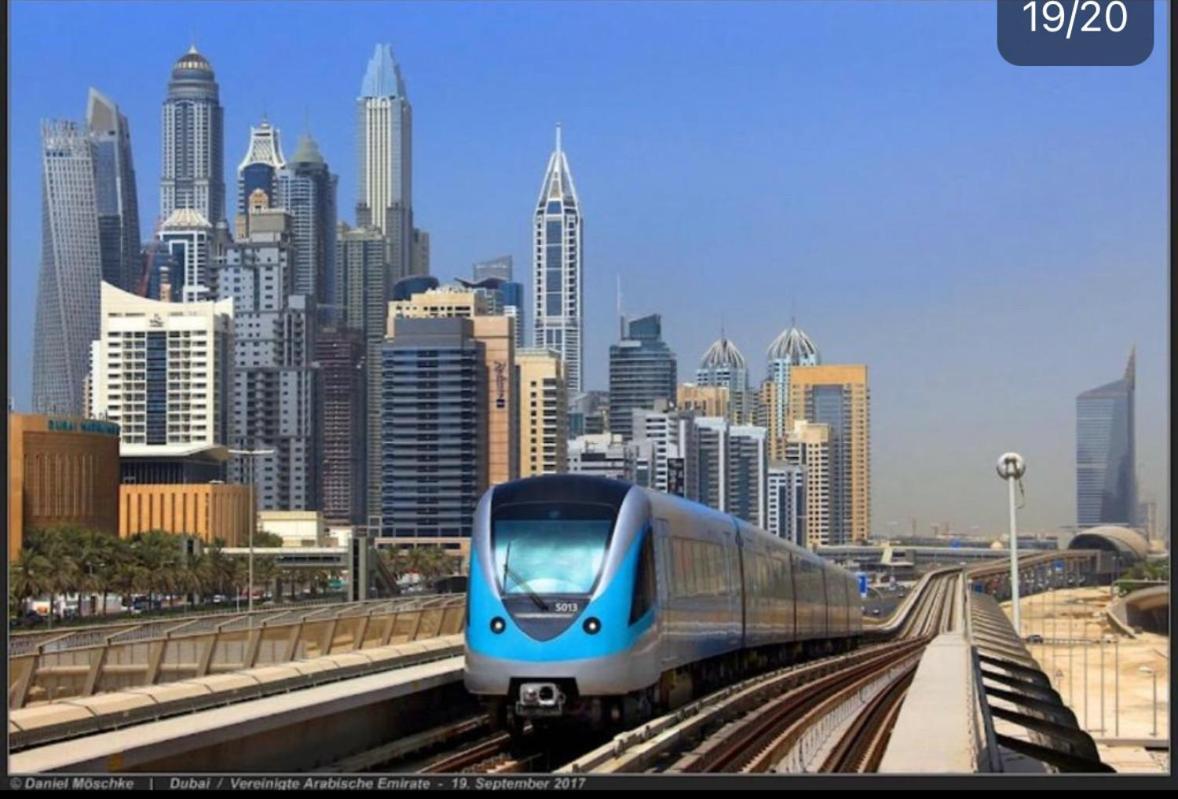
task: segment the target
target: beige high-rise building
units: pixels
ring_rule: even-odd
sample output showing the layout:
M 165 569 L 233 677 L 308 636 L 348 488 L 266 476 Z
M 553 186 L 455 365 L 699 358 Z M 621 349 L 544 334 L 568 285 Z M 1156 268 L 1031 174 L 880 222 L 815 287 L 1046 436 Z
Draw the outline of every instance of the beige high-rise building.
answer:
M 783 396 L 778 383 L 771 379 L 766 379 L 761 385 L 757 394 L 755 416 L 757 424 L 764 427 L 769 431 L 768 440 L 769 457 L 775 461 L 785 460 L 788 441 L 789 429 L 782 429 L 779 435 L 775 428 L 774 420 L 781 417 L 788 403 L 783 401 Z
M 830 426 L 831 544 L 850 543 L 865 540 L 870 532 L 870 422 L 867 365 L 850 365 L 795 366 L 790 373 L 788 418 L 790 430 L 798 419 Z
M 468 318 L 472 320 L 474 338 L 483 344 L 485 369 L 487 436 L 487 478 L 490 485 L 517 479 L 520 473 L 519 448 L 519 399 L 513 373 L 515 361 L 515 318 L 487 315 L 486 298 L 476 292 L 452 287 L 443 287 L 412 295 L 409 299 L 389 302 L 386 337 L 393 338 L 394 320 L 398 318 Z
M 809 423 L 801 419 L 794 422 L 787 440 L 785 463 L 805 468 L 805 497 L 804 522 L 807 546 L 811 548 L 831 543 L 830 492 L 830 447 L 831 431 L 829 425 Z
M 676 409 L 683 411 L 692 411 L 700 416 L 723 416 L 727 413 L 729 404 L 729 390 L 727 386 L 702 386 L 691 383 L 684 383 L 677 386 L 676 397 Z
M 520 439 L 519 418 L 519 396 L 513 373 L 516 359 L 514 319 L 506 316 L 476 316 L 472 318 L 475 339 L 483 343 L 487 393 L 487 426 L 488 480 L 490 485 L 517 479 L 520 474 L 520 463 L 517 443 Z
M 563 473 L 568 470 L 568 455 L 567 388 L 564 365 L 556 351 L 542 349 L 524 349 L 516 353 L 519 384 L 519 453 L 520 477 L 526 477 L 539 474 Z

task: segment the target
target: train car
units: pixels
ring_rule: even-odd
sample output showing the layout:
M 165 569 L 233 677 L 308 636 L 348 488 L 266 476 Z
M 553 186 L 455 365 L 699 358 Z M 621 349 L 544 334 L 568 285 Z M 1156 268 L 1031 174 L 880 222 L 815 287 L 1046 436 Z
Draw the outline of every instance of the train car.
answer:
M 524 719 L 582 718 L 597 724 L 632 722 L 678 704 L 748 670 L 791 660 L 808 652 L 850 648 L 861 632 L 861 613 L 853 576 L 807 551 L 715 509 L 619 481 L 581 475 L 549 475 L 500 484 L 487 492 L 478 504 L 471 546 L 464 673 L 466 689 L 487 701 L 497 718 L 513 729 Z

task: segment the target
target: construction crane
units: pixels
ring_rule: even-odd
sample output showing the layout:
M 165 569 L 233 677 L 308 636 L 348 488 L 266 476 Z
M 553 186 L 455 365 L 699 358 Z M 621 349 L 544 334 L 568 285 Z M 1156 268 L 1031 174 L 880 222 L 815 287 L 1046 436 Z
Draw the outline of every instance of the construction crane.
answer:
M 148 292 L 151 274 L 152 264 L 161 244 L 159 238 L 159 234 L 163 221 L 162 217 L 157 217 L 155 223 L 151 240 L 145 252 L 144 267 L 135 293 L 139 296 L 146 297 Z

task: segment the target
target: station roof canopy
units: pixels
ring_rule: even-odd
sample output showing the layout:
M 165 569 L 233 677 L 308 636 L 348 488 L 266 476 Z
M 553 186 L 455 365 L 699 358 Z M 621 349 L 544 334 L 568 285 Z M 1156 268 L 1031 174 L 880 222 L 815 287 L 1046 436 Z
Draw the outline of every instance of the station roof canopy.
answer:
M 1147 560 L 1149 549 L 1147 541 L 1140 533 L 1128 527 L 1109 525 L 1085 529 L 1072 538 L 1068 549 L 1079 550 L 1104 550 L 1118 553 L 1130 563 Z

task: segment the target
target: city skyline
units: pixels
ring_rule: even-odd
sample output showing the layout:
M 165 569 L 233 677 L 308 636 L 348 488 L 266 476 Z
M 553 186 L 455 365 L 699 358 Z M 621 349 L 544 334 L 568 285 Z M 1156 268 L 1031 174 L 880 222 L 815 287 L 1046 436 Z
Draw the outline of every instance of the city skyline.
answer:
M 431 177 L 418 180 L 417 202 L 434 235 L 435 273 L 444 280 L 466 272 L 467 264 L 487 251 L 527 252 L 528 208 L 535 191 L 536 164 L 556 118 L 565 121 L 566 145 L 577 164 L 578 183 L 592 214 L 590 250 L 586 260 L 586 388 L 602 388 L 613 317 L 607 297 L 617 274 L 623 274 L 631 310 L 663 314 L 668 342 L 681 359 L 680 372 L 688 375 L 722 316 L 727 319 L 728 335 L 748 356 L 750 382 L 754 388 L 764 376 L 763 349 L 789 320 L 783 310 L 791 304 L 798 309 L 799 324 L 823 346 L 824 359 L 832 363 L 868 363 L 872 368 L 873 416 L 877 422 L 873 434 L 875 530 L 884 533 L 890 519 L 906 530 L 909 514 L 922 518 L 921 533 L 932 519 L 950 519 L 964 532 L 974 523 L 999 531 L 1002 523 L 1001 485 L 992 480 L 991 462 L 997 452 L 1013 447 L 1026 454 L 1030 463 L 1026 523 L 1030 528 L 1066 525 L 1073 505 L 1073 433 L 1066 410 L 1079 390 L 1099 382 L 1132 341 L 1138 341 L 1141 384 L 1139 415 L 1142 429 L 1164 433 L 1145 436 L 1140 443 L 1138 468 L 1144 488 L 1163 493 L 1166 482 L 1164 440 L 1168 439 L 1168 418 L 1160 401 L 1165 392 L 1165 307 L 1160 288 L 1165 285 L 1164 262 L 1164 177 L 1143 173 L 1151 148 L 1165 145 L 1141 133 L 1152 113 L 1164 124 L 1164 97 L 1146 97 L 1136 76 L 1164 77 L 1164 58 L 1156 58 L 1140 68 L 1113 73 L 1074 72 L 1072 76 L 1039 76 L 1037 85 L 1057 88 L 1044 110 L 1020 109 L 1019 123 L 990 124 L 972 141 L 989 155 L 1018 162 L 1013 165 L 996 160 L 971 167 L 966 153 L 938 140 L 942 161 L 913 149 L 887 150 L 888 159 L 868 159 L 875 168 L 857 181 L 848 174 L 879 146 L 900 145 L 897 136 L 917 129 L 901 123 L 904 104 L 912 98 L 876 83 L 871 86 L 901 107 L 873 106 L 873 98 L 844 84 L 839 87 L 861 107 L 886 112 L 884 129 L 875 148 L 858 141 L 866 152 L 844 151 L 840 160 L 813 139 L 812 119 L 793 132 L 772 118 L 767 128 L 826 155 L 817 159 L 834 180 L 821 183 L 812 174 L 779 183 L 783 195 L 770 200 L 771 213 L 785 224 L 786 246 L 776 236 L 750 235 L 751 219 L 736 223 L 710 205 L 704 212 L 724 220 L 705 237 L 678 223 L 672 230 L 662 221 L 634 213 L 645 204 L 657 199 L 675 220 L 691 209 L 698 190 L 682 182 L 694 170 L 680 166 L 683 175 L 661 173 L 660 192 L 624 194 L 634 186 L 618 182 L 627 170 L 610 165 L 610 154 L 630 169 L 657 144 L 665 145 L 659 156 L 690 165 L 693 154 L 732 144 L 752 145 L 756 136 L 720 125 L 709 128 L 698 139 L 667 138 L 668 125 L 651 123 L 658 109 L 639 117 L 625 117 L 631 124 L 626 131 L 588 119 L 577 98 L 564 98 L 561 103 L 537 103 L 539 108 L 508 129 L 523 133 L 517 149 L 497 150 L 503 145 L 492 142 L 459 150 L 466 165 L 503 151 L 507 167 L 521 174 L 504 180 L 504 169 L 486 169 L 477 182 L 457 183 L 442 161 L 456 157 L 454 148 L 462 142 L 439 128 L 447 100 L 437 87 L 445 72 L 441 51 L 431 56 L 425 43 L 413 43 L 412 37 L 374 32 L 372 38 L 391 39 L 400 63 L 405 64 L 413 89 L 420 160 L 414 171 Z M 141 209 L 152 207 L 156 198 L 150 189 L 158 170 L 158 126 L 140 110 L 162 102 L 167 68 L 183 50 L 183 41 L 153 42 L 136 53 L 138 83 L 121 84 L 79 53 L 78 66 L 85 64 L 85 79 L 74 83 L 70 63 L 56 74 L 58 86 L 44 96 L 21 96 L 30 89 L 13 76 L 13 187 L 22 185 L 20 147 L 30 134 L 20 116 L 78 118 L 77 108 L 91 84 L 125 108 L 133 129 Z M 226 117 L 225 134 L 231 143 L 241 141 L 248 126 L 264 113 L 295 136 L 302 114 L 293 114 L 291 106 L 312 102 L 281 86 L 266 87 L 267 101 L 246 103 L 239 93 L 252 81 L 238 59 L 210 31 L 206 47 L 202 24 L 197 44 L 215 66 Z M 32 296 L 27 271 L 35 274 L 39 253 L 28 246 L 27 228 L 31 226 L 34 240 L 39 226 L 30 213 L 40 198 L 12 191 L 11 297 Z M 1098 180 L 1103 197 L 1072 198 L 1065 195 L 1074 188 L 1062 172 L 1076 167 L 1070 158 L 1090 150 L 1093 135 L 1099 143 L 1114 144 L 1122 131 L 1134 136 L 1141 154 L 1118 153 L 1112 165 L 1082 164 L 1080 180 Z M 897 201 L 891 182 L 900 177 L 918 179 L 899 198 L 931 217 L 933 202 L 949 203 L 949 210 L 935 218 L 968 237 L 959 241 L 887 213 L 870 218 L 884 203 Z M 346 114 L 331 123 L 313 121 L 309 130 L 321 140 L 326 160 L 340 165 L 342 197 L 349 197 L 355 174 L 348 149 L 338 147 L 349 131 L 351 120 Z M 29 354 L 20 352 L 32 326 L 29 312 L 14 301 L 11 320 L 10 371 L 18 407 L 27 407 Z M 992 20 L 985 14 L 936 8 L 932 16 L 960 18 L 970 59 L 993 58 Z M 1003 145 L 1082 125 L 1089 135 L 1088 145 L 1058 143 L 1054 151 L 1038 151 L 1039 160 L 1010 150 Z M 969 109 L 947 104 L 943 92 L 951 87 L 948 79 L 915 81 L 911 92 L 932 97 L 953 127 L 971 122 Z M 1082 106 L 1092 89 L 1128 118 L 1100 125 Z M 699 189 L 730 189 L 741 183 L 739 163 L 731 153 L 721 151 L 719 161 L 730 164 L 731 178 L 708 172 Z M 340 95 L 317 94 L 311 119 L 329 119 L 339 107 L 355 102 L 355 87 Z M 746 265 L 753 257 L 782 263 L 783 271 L 800 260 L 803 266 L 778 283 L 753 291 L 771 275 Z M 912 475 L 889 468 L 916 444 L 932 483 L 921 483 Z M 790 12 L 742 9 L 741 13 L 776 17 L 798 13 L 800 19 L 829 24 L 839 13 L 825 8 Z M 353 84 L 369 43 L 334 42 L 347 53 L 345 73 Z M 442 197 L 460 187 L 465 201 L 480 203 L 449 220 Z M 1022 336 L 1040 336 L 1035 358 L 1006 357 Z M 998 222 L 1004 233 L 1002 246 L 985 246 L 988 240 L 967 227 L 979 222 L 983 228 Z M 1100 235 L 1082 232 L 1091 220 L 1112 215 L 1123 223 Z M 677 22 L 671 26 L 675 49 L 699 33 L 693 27 Z M 728 257 L 737 263 L 713 266 L 725 281 L 706 280 L 699 265 Z M 1044 201 L 1059 203 L 1046 217 L 1049 231 L 1028 211 Z M 858 252 L 835 238 L 861 239 L 866 243 L 883 242 L 887 245 Z M 784 154 L 770 184 L 801 164 Z M 967 182 L 976 190 L 966 198 L 947 192 L 954 180 Z M 658 10 L 630 8 L 629 12 L 648 24 L 662 17 Z M 476 11 L 503 27 L 511 12 Z M 409 19 L 447 13 L 411 7 L 403 12 Z M 750 87 L 731 86 L 736 97 L 721 98 L 723 102 L 746 101 Z M 382 8 L 391 32 L 403 10 Z M 894 6 L 864 16 L 888 14 L 911 18 L 910 13 Z M 871 80 L 860 62 L 860 68 L 837 77 Z M 568 14 L 594 22 L 594 10 L 578 8 Z M 656 234 L 653 244 L 634 236 L 648 225 Z M 847 302 L 849 294 L 864 295 L 875 308 Z M 220 17 L 214 7 L 202 7 L 199 15 L 210 20 Z M 1008 101 L 1016 89 L 987 87 Z M 601 30 L 590 24 L 574 46 Z M 1017 328 L 1020 337 L 1012 337 L 994 317 Z M 890 67 L 912 78 L 910 62 Z M 708 17 L 707 9 L 688 16 L 698 25 Z M 1138 93 L 1117 98 L 1127 80 Z M 462 229 L 482 213 L 475 235 Z M 103 15 L 79 14 L 83 22 L 100 23 Z M 13 55 L 18 72 L 37 59 L 20 59 Z M 657 244 L 677 240 L 679 245 L 664 253 Z M 982 200 L 998 205 L 1007 204 L 1007 214 L 998 213 Z M 309 11 L 300 8 L 293 16 L 305 24 Z M 533 9 L 534 16 L 551 19 L 553 11 Z M 1031 169 L 1039 181 L 1029 181 L 1018 169 Z M 930 49 L 917 49 L 911 60 L 928 57 Z M 1054 271 L 1037 266 L 1043 258 L 1056 264 Z M 143 75 L 159 75 L 157 88 L 143 79 Z M 1093 314 L 1092 298 L 1100 296 L 1103 307 Z M 852 225 L 860 235 L 848 237 L 842 225 Z M 281 118 L 275 105 L 278 94 L 285 105 Z M 19 13 L 30 14 L 29 7 L 16 6 L 13 21 Z M 146 228 L 155 214 L 140 213 Z M 435 38 L 430 46 L 444 52 L 445 46 Z M 1162 506 L 1159 518 L 1168 520 L 1168 507 Z M 817 228 L 817 235 L 802 230 L 807 224 Z M 856 29 L 870 23 L 849 19 Z M 938 260 L 945 275 L 932 273 Z M 902 39 L 914 34 L 909 29 L 900 29 Z M 718 72 L 734 75 L 731 64 Z M 66 31 L 81 21 L 60 24 Z M 1019 386 L 1020 392 L 1007 392 L 1007 385 Z M 740 60 L 726 48 L 726 58 Z M 117 74 L 122 68 L 112 64 L 110 72 Z M 912 257 L 928 248 L 930 255 Z M 986 29 L 980 34 L 966 25 Z M 531 184 L 521 195 L 518 186 Z M 965 506 L 953 506 L 964 496 Z M 846 146 L 846 137 L 833 136 Z M 1050 114 L 1065 111 L 1055 120 Z M 930 384 L 939 390 L 930 395 Z

